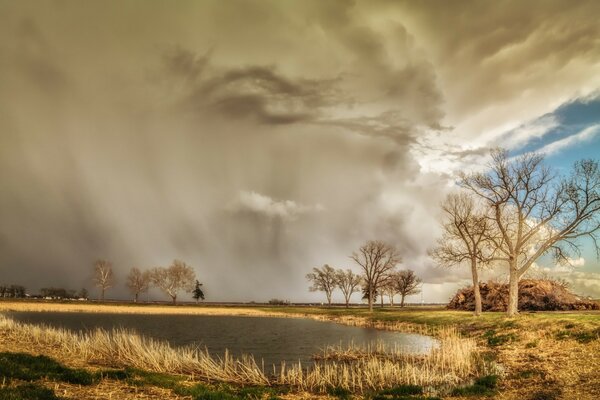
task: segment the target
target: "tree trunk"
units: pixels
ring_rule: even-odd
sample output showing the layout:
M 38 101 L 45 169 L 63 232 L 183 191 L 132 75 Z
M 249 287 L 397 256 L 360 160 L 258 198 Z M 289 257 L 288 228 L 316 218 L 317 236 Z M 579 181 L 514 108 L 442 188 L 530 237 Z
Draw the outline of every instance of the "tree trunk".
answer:
M 137 303 L 138 301 L 138 299 L 139 293 L 135 293 L 134 302 Z
M 393 295 L 389 296 L 390 298 L 390 306 L 393 307 L 394 305 L 394 296 Z
M 519 276 L 517 268 L 516 261 L 512 261 L 510 265 L 509 282 L 509 294 L 507 312 L 507 316 L 512 317 L 518 315 L 518 290 Z
M 172 301 L 174 305 L 176 305 L 177 295 L 173 295 L 172 297 Z
M 349 308 L 349 304 L 350 300 L 349 296 L 346 296 L 345 299 L 345 307 L 348 308 Z
M 328 307 L 332 306 L 331 305 L 331 295 L 332 294 L 328 293 L 327 294 Z
M 368 298 L 369 312 L 372 312 L 373 310 L 373 299 L 371 291 L 370 293 L 369 291 Z
M 384 297 L 382 293 L 380 296 L 381 307 L 383 308 L 384 306 Z
M 474 257 L 471 260 L 471 269 L 473 282 L 473 286 L 475 301 L 475 307 L 474 316 L 480 316 L 482 312 L 482 302 L 479 284 L 478 277 L 477 265 L 477 261 Z
M 403 308 L 404 306 L 405 294 L 401 293 L 401 300 L 400 307 Z
M 101 289 L 101 301 L 104 301 L 105 295 L 105 289 L 103 286 Z

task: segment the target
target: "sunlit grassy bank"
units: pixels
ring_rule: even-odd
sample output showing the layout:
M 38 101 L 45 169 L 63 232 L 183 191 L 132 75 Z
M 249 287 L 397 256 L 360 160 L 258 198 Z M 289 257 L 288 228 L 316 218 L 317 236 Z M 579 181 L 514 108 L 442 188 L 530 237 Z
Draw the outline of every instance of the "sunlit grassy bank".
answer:
M 546 399 L 600 399 L 600 311 L 522 313 L 518 318 L 506 318 L 503 312 L 486 313 L 476 318 L 468 312 L 446 310 L 440 307 L 385 308 L 378 308 L 371 314 L 365 309 L 289 307 L 263 308 L 267 312 L 276 312 L 307 315 L 314 318 L 331 320 L 356 325 L 383 329 L 420 331 L 435 334 L 449 326 L 456 327 L 462 336 L 474 339 L 483 351 L 483 357 L 495 360 L 504 371 L 494 398 L 527 400 Z M 464 396 L 466 392 L 459 390 L 453 394 Z M 472 391 L 469 397 L 478 395 Z

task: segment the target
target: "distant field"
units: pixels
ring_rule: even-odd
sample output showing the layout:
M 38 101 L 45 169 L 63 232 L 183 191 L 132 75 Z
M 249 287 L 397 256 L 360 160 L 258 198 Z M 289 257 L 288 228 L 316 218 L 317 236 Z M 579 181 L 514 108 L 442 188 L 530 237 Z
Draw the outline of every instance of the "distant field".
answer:
M 264 315 L 268 313 L 255 307 L 244 307 L 180 305 L 175 306 L 167 304 L 163 305 L 136 303 L 104 303 L 71 301 L 67 302 L 43 301 L 0 301 L 0 311 L 29 311 L 52 312 L 83 312 L 116 313 L 157 314 L 224 315 Z

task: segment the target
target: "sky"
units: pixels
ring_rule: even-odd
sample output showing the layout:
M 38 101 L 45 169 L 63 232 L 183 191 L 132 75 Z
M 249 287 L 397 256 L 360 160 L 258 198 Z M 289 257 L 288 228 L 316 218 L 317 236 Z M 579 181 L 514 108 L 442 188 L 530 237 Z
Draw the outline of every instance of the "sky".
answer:
M 100 258 L 112 261 L 117 280 L 107 297 L 128 298 L 124 280 L 129 269 L 168 266 L 174 258 L 193 266 L 209 301 L 265 301 L 276 298 L 298 301 L 323 301 L 323 294 L 309 292 L 305 274 L 324 264 L 360 271 L 348 256 L 367 240 L 380 239 L 396 245 L 403 259 L 400 268 L 412 268 L 423 280 L 423 302 L 446 302 L 458 288 L 469 284 L 468 268 L 441 269 L 426 255 L 440 234 L 440 203 L 455 185 L 457 172 L 480 168 L 488 161 L 489 148 L 503 146 L 515 154 L 531 151 L 543 152 L 549 165 L 565 173 L 577 159 L 600 157 L 600 2 L 594 1 L 434 1 L 95 1 L 0 1 L 0 283 L 25 285 L 32 294 L 42 287 L 86 288 L 96 297 L 92 282 L 93 261 Z M 565 278 L 579 294 L 600 297 L 600 264 L 589 242 L 570 271 L 539 259 L 537 270 Z M 503 276 L 499 267 L 484 276 Z M 164 298 L 154 290 L 151 298 Z

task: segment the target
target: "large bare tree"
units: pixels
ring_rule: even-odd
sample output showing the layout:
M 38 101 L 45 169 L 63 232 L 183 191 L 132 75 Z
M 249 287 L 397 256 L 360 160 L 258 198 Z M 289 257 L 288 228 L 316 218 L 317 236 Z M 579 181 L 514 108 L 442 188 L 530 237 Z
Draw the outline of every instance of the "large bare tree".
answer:
M 387 275 L 401 260 L 401 259 L 395 247 L 383 241 L 369 241 L 350 256 L 363 270 L 363 289 L 369 305 L 369 311 L 372 312 L 374 299 L 384 283 Z
M 335 275 L 336 283 L 337 287 L 341 290 L 345 300 L 345 305 L 348 309 L 352 294 L 360 290 L 360 286 L 362 282 L 362 277 L 349 269 L 345 270 L 341 269 L 337 269 Z
M 150 283 L 150 272 L 146 271 L 142 272 L 141 270 L 134 266 L 130 271 L 126 279 L 126 285 L 134 296 L 134 302 L 138 303 L 139 294 L 148 291 Z
M 400 307 L 404 307 L 405 298 L 410 295 L 418 294 L 422 291 L 420 287 L 422 280 L 416 276 L 415 271 L 408 269 L 404 269 L 406 270 L 401 270 L 394 274 L 390 275 L 389 279 L 393 282 L 397 292 L 400 295 L 401 299 Z
M 114 284 L 114 277 L 112 269 L 112 264 L 106 260 L 98 259 L 94 264 L 94 278 L 95 286 L 99 288 L 101 292 L 101 300 L 103 301 L 105 298 L 105 291 L 109 288 Z
M 444 220 L 442 224 L 443 233 L 436 246 L 430 253 L 433 259 L 441 266 L 450 267 L 467 263 L 470 265 L 475 301 L 474 315 L 479 316 L 482 311 L 482 304 L 479 283 L 478 270 L 481 265 L 490 261 L 493 255 L 493 249 L 487 239 L 491 234 L 490 223 L 484 209 L 478 207 L 472 196 L 464 192 L 449 194 L 441 206 L 444 212 Z
M 311 292 L 320 291 L 325 292 L 328 304 L 328 306 L 331 306 L 332 296 L 333 290 L 337 287 L 336 274 L 336 270 L 328 265 L 326 264 L 321 268 L 314 267 L 311 273 L 307 274 L 306 277 L 312 284 L 309 289 Z
M 589 238 L 599 253 L 598 232 L 600 228 L 600 172 L 597 160 L 583 160 L 576 162 L 568 176 L 560 177 L 543 163 L 543 154 L 529 153 L 511 159 L 505 149 L 492 150 L 492 159 L 488 171 L 462 175 L 461 185 L 470 190 L 484 200 L 490 210 L 497 234 L 490 237 L 496 249 L 495 259 L 506 263 L 509 274 L 509 297 L 507 313 L 511 317 L 518 313 L 518 284 L 520 279 L 536 260 L 544 254 L 552 253 L 558 262 L 569 262 L 571 255 L 580 253 L 581 245 L 580 239 L 585 237 Z
M 183 290 L 189 292 L 193 291 L 196 277 L 192 268 L 184 262 L 179 260 L 174 260 L 172 264 L 168 267 L 158 267 L 153 269 L 150 274 L 150 279 L 153 284 L 166 294 L 171 297 L 173 304 L 176 304 L 178 293 Z

